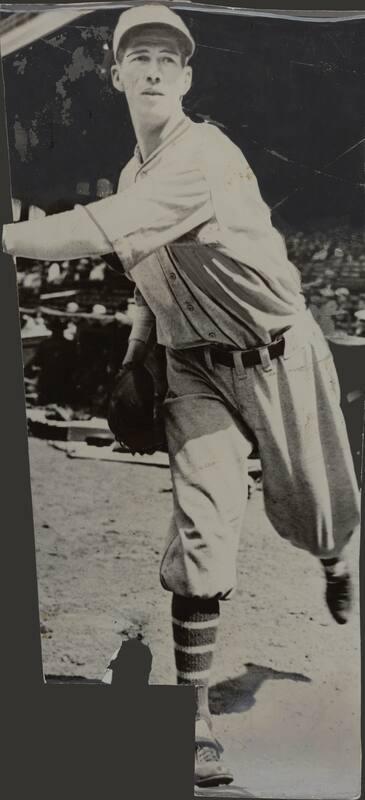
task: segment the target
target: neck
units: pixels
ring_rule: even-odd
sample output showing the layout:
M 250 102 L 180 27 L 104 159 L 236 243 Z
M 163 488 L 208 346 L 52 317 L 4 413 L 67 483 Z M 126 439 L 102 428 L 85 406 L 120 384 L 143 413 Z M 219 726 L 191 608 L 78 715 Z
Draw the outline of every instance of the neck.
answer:
M 132 121 L 141 154 L 144 161 L 158 148 L 174 128 L 183 118 L 184 114 L 180 107 L 166 122 L 159 124 L 155 124 L 136 119 L 132 117 Z

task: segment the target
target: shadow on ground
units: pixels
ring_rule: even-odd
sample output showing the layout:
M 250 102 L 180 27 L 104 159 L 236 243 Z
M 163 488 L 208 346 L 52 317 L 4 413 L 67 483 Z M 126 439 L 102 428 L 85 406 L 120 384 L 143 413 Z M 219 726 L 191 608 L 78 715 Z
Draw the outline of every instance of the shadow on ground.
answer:
M 246 672 L 239 676 L 231 679 L 227 679 L 211 687 L 209 691 L 209 703 L 212 713 L 216 715 L 223 714 L 238 713 L 249 710 L 256 703 L 256 694 L 266 680 L 288 680 L 296 682 L 311 682 L 310 678 L 300 673 L 281 671 L 275 670 L 271 668 L 251 663 L 245 664 Z

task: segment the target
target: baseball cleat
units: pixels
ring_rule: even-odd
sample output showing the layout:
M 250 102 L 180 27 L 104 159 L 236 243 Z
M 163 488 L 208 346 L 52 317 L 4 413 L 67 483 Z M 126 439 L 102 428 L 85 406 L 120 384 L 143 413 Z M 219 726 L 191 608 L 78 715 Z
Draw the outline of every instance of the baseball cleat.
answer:
M 325 570 L 326 580 L 326 600 L 330 613 L 338 624 L 344 624 L 348 621 L 352 607 L 352 600 L 353 592 L 351 576 L 347 568 L 339 574 L 336 574 L 336 570 Z
M 195 785 L 199 787 L 212 787 L 224 784 L 229 784 L 233 782 L 233 775 L 221 759 L 221 754 L 223 751 L 221 744 L 213 737 L 207 723 L 203 720 L 199 720 L 196 724 L 195 753 Z

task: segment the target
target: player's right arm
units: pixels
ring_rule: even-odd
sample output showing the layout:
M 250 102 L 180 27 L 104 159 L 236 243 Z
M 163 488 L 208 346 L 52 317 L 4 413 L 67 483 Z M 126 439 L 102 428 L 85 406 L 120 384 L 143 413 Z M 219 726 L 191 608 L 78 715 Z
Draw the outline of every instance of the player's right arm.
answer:
M 140 290 L 136 286 L 134 295 L 135 303 L 136 304 L 132 328 L 126 353 L 123 360 L 123 367 L 144 363 L 152 375 L 154 380 L 155 390 L 156 410 L 158 406 L 158 401 L 164 397 L 166 392 L 166 370 L 164 358 L 159 357 L 158 352 L 155 347 L 156 341 L 156 327 L 155 316 L 147 304 Z
M 210 219 L 213 211 L 209 187 L 198 167 L 176 162 L 162 174 L 148 175 L 121 192 L 84 206 L 77 206 L 72 210 L 35 220 L 5 225 L 3 231 L 3 250 L 11 255 L 42 260 L 74 259 L 114 252 L 118 255 L 125 271 L 129 272 L 139 262 L 159 248 L 173 242 Z
M 129 338 L 127 350 L 123 361 L 123 365 L 140 362 L 144 361 L 148 351 L 148 347 L 155 332 L 155 318 L 153 313 L 147 304 L 138 288 L 139 287 L 135 287 L 134 295 L 135 305 L 135 310 L 131 332 Z

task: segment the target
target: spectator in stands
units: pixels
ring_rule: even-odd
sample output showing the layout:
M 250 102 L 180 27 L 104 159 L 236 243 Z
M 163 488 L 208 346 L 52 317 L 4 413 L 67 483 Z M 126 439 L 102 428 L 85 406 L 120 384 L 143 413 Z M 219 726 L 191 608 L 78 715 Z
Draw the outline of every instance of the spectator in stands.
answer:
M 22 288 L 33 294 L 37 294 L 40 292 L 42 285 L 42 277 L 40 269 L 35 265 L 30 271 L 25 274 L 23 279 Z
M 75 270 L 75 280 L 81 283 L 85 283 L 88 278 L 90 270 L 90 261 L 86 258 L 82 258 L 76 263 Z
M 92 309 L 92 313 L 94 316 L 99 317 L 107 314 L 107 310 L 105 306 L 101 304 L 95 304 Z
M 101 258 L 96 258 L 98 259 L 94 259 L 94 265 L 91 270 L 89 276 L 89 281 L 95 281 L 104 282 L 107 265 Z
M 66 340 L 71 342 L 75 340 L 77 333 L 77 327 L 76 323 L 72 320 L 69 320 L 63 330 L 63 335 Z
M 63 261 L 61 265 L 61 272 L 59 282 L 60 283 L 62 284 L 67 283 L 72 271 L 71 270 L 71 266 L 69 261 Z
M 46 279 L 48 284 L 57 284 L 59 281 L 61 274 L 60 266 L 58 262 L 54 262 L 49 265 Z
M 79 305 L 78 303 L 74 301 L 71 301 L 67 303 L 66 308 L 66 312 L 70 314 L 78 314 L 80 309 L 79 310 Z
M 32 316 L 28 314 L 22 314 L 21 319 L 21 328 L 22 334 L 36 335 L 35 334 L 35 322 L 33 316 Z
M 326 242 L 323 247 L 322 247 L 314 252 L 311 260 L 315 262 L 320 261 L 324 261 L 327 259 L 329 248 L 329 242 Z
M 43 333 L 49 332 L 49 327 L 46 322 L 43 316 L 41 310 L 37 311 L 34 317 L 34 322 L 38 334 Z
M 352 307 L 352 303 L 350 293 L 346 294 L 342 293 L 336 296 L 337 302 L 337 310 L 347 313 L 349 322 L 351 318 L 353 310 Z
M 350 294 L 350 292 L 348 288 L 346 287 L 340 287 L 335 290 L 336 299 L 337 297 L 338 299 L 345 298 L 349 298 Z
M 349 317 L 347 311 L 337 310 L 333 316 L 335 332 L 342 332 L 348 335 L 349 331 Z

